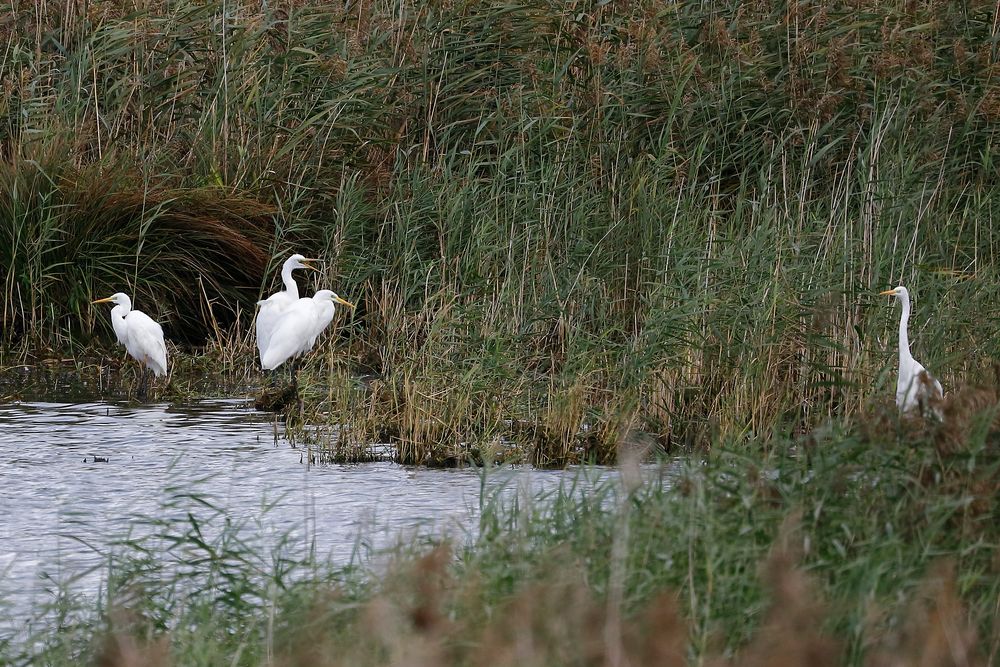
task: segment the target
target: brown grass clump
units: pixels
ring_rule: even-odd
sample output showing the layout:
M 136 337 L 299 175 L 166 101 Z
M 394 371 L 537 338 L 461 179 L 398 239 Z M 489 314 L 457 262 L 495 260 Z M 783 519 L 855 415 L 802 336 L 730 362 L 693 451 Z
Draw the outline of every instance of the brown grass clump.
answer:
M 942 422 L 936 425 L 933 435 L 933 443 L 938 455 L 938 465 L 926 470 L 921 479 L 925 485 L 935 484 L 941 492 L 968 498 L 959 517 L 965 530 L 982 530 L 976 525 L 990 522 L 990 514 L 996 511 L 996 498 L 1000 490 L 1000 413 L 997 391 L 994 387 L 968 387 L 960 390 L 944 401 Z M 966 460 L 976 453 L 973 447 L 985 429 L 985 449 L 976 455 L 976 465 L 967 465 Z
M 655 665 L 661 667 L 680 667 L 687 664 L 688 623 L 682 614 L 676 595 L 669 592 L 662 592 L 654 597 L 642 613 L 625 627 L 624 645 L 627 653 L 635 665 Z
M 977 428 L 987 428 L 986 441 L 994 451 L 1000 435 L 1000 414 L 997 388 L 993 386 L 964 386 L 939 399 L 935 398 L 921 408 L 919 415 L 900 415 L 894 404 L 888 398 L 876 403 L 858 423 L 859 433 L 867 440 L 874 443 L 883 442 L 888 434 L 898 435 L 901 442 L 931 444 L 938 455 L 944 459 L 967 452 L 974 441 L 974 433 Z
M 867 667 L 979 667 L 987 664 L 977 649 L 978 638 L 976 629 L 969 620 L 964 606 L 955 589 L 955 575 L 953 563 L 947 562 L 938 566 L 925 580 L 921 590 L 912 604 L 909 616 L 902 630 L 895 635 L 887 638 L 882 646 L 873 652 L 866 663 Z
M 564 577 L 528 586 L 507 603 L 484 634 L 483 641 L 484 649 L 474 664 L 499 666 L 564 664 L 603 665 L 607 647 L 604 642 L 605 610 L 597 604 L 589 590 L 571 574 Z
M 210 338 L 219 338 L 225 330 L 245 325 L 257 299 L 270 261 L 276 208 L 249 194 L 237 194 L 215 186 L 178 188 L 150 185 L 120 165 L 75 167 L 59 161 L 66 144 L 56 142 L 34 160 L 0 161 L 0 209 L 7 215 L 20 215 L 18 228 L 1 228 L 19 241 L 0 252 L 0 267 L 16 287 L 0 312 L 4 343 L 32 333 L 40 336 L 48 325 L 66 331 L 108 331 L 107 316 L 90 307 L 91 300 L 119 291 L 130 293 L 136 306 L 165 324 L 167 338 L 178 343 L 203 343 Z M 59 267 L 24 281 L 33 272 L 32 251 L 42 254 L 49 265 Z M 17 214 L 19 205 L 33 207 L 30 215 Z M 27 197 L 27 204 L 18 204 L 18 197 Z
M 111 627 L 99 648 L 93 663 L 96 667 L 166 667 L 172 664 L 170 657 L 170 638 L 167 634 L 156 637 L 149 636 L 149 628 L 145 627 L 145 632 L 140 632 L 144 623 L 139 615 L 126 607 L 118 607 L 112 610 L 110 617 Z
M 859 423 L 859 434 L 873 446 L 890 447 L 900 443 L 921 457 L 916 475 L 922 487 L 934 489 L 935 494 L 961 499 L 961 510 L 953 517 L 966 530 L 981 531 L 989 522 L 991 513 L 995 512 L 995 499 L 1000 490 L 1000 406 L 996 386 L 965 386 L 957 389 L 929 407 L 927 418 L 917 415 L 899 416 L 895 406 L 887 401 L 876 406 Z M 912 509 L 918 518 L 923 510 L 919 502 Z
M 998 404 L 997 390 L 993 387 L 973 387 L 962 387 L 942 401 L 942 421 L 939 427 L 934 430 L 933 437 L 934 444 L 939 454 L 944 457 L 954 455 L 968 450 L 972 430 L 985 419 L 989 419 L 988 433 L 1000 435 L 1000 414 L 997 410 Z

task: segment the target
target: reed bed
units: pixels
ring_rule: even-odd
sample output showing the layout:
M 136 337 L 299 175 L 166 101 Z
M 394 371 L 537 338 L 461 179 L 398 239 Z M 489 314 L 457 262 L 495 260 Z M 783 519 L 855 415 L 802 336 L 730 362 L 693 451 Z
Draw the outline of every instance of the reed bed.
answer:
M 997 353 L 997 144 L 1000 115 L 995 4 L 884 1 L 667 3 L 657 0 L 618 2 L 365 2 L 353 3 L 218 1 L 68 3 L 13 0 L 0 24 L 0 273 L 4 280 L 3 343 L 18 355 L 81 350 L 110 334 L 106 319 L 85 304 L 123 288 L 183 346 L 232 339 L 232 326 L 248 332 L 256 298 L 274 289 L 276 268 L 292 248 L 326 260 L 318 281 L 359 303 L 314 362 L 311 421 L 325 420 L 329 455 L 381 437 L 392 439 L 403 462 L 466 460 L 509 441 L 524 441 L 522 457 L 545 465 L 611 460 L 624 433 L 647 433 L 662 446 L 707 446 L 715 432 L 753 436 L 779 429 L 803 432 L 833 415 L 854 415 L 874 397 L 891 393 L 897 313 L 872 293 L 903 282 L 917 298 L 911 329 L 917 355 L 949 388 L 984 379 Z M 251 344 L 223 356 L 250 369 Z

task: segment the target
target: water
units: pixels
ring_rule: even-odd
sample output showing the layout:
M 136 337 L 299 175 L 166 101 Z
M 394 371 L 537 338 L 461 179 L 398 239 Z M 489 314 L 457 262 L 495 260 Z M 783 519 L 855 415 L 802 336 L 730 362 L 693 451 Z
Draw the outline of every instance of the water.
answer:
M 0 405 L 0 598 L 13 616 L 27 614 L 39 601 L 51 600 L 53 585 L 90 572 L 72 584 L 80 591 L 97 594 L 107 551 L 115 539 L 144 530 L 135 518 L 212 513 L 199 499 L 213 505 L 235 523 L 251 526 L 262 535 L 288 535 L 304 549 L 314 548 L 317 556 L 343 565 L 358 557 L 358 544 L 377 551 L 406 535 L 447 533 L 459 539 L 474 534 L 483 478 L 477 469 L 427 469 L 384 463 L 315 466 L 303 463 L 303 451 L 282 440 L 269 415 L 261 415 L 240 400 L 216 400 L 181 406 L 163 404 L 138 406 L 103 403 L 23 403 Z M 535 494 L 555 487 L 571 473 L 524 468 L 493 471 L 486 479 L 487 487 L 503 486 L 505 493 Z M 597 478 L 616 474 L 607 468 Z

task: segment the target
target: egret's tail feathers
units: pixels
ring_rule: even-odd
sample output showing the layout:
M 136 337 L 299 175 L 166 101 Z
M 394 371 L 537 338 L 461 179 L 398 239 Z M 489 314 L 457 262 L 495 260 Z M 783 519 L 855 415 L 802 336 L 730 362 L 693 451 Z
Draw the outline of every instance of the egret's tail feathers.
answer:
M 291 357 L 293 353 L 285 349 L 280 345 L 275 345 L 268 348 L 261 357 L 261 365 L 264 370 L 272 370 L 280 366 Z
M 143 365 L 154 373 L 154 376 L 158 377 L 165 376 L 167 373 L 166 361 L 165 357 L 162 358 L 148 357 L 143 360 Z

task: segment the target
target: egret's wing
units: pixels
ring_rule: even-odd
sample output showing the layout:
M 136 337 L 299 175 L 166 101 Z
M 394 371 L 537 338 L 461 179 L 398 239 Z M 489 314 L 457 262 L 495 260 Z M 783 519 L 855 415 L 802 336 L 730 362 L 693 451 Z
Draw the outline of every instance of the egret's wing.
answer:
M 132 309 L 125 319 L 127 326 L 127 338 L 126 347 L 131 355 L 147 367 L 154 371 L 157 376 L 165 375 L 167 370 L 166 351 L 162 327 L 143 312 Z
M 300 299 L 283 312 L 269 339 L 267 347 L 263 350 L 261 358 L 262 367 L 266 370 L 270 370 L 279 366 L 289 359 L 305 351 L 310 337 L 315 327 L 316 314 L 312 299 Z
M 908 412 L 915 409 L 919 406 L 919 400 L 921 392 L 921 373 L 925 373 L 924 367 L 911 357 L 906 364 L 901 360 L 897 385 L 897 404 L 902 412 Z
M 325 301 L 314 305 L 315 311 L 315 323 L 306 350 L 312 349 L 319 336 L 332 321 L 334 315 L 335 309 L 334 305 L 328 301 Z
M 283 291 L 272 295 L 265 300 L 260 302 L 260 308 L 257 315 L 256 323 L 257 345 L 262 362 L 272 335 L 280 320 L 282 315 L 295 301 L 287 292 Z

